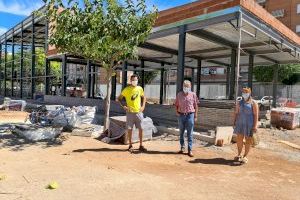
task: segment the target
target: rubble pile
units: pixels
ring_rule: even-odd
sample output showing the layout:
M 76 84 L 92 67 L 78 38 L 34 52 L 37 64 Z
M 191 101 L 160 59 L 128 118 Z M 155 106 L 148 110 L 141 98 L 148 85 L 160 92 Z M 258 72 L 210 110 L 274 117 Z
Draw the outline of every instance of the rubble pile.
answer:
M 63 132 L 71 132 L 71 135 L 82 136 L 98 136 L 102 131 L 102 126 L 96 124 L 95 119 L 96 107 L 83 106 L 73 107 L 66 107 L 62 105 L 31 105 L 22 100 L 12 100 L 8 98 L 5 98 L 4 103 L 0 107 L 0 124 L 9 126 L 0 126 L 1 131 L 7 131 L 9 130 L 13 133 L 30 141 L 34 141 L 50 140 L 58 137 Z

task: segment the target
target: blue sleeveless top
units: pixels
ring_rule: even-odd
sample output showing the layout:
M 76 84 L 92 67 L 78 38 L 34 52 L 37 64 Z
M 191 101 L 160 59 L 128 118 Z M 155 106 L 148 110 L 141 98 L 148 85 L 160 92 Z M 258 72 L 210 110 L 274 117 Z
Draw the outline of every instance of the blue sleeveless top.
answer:
M 250 136 L 254 123 L 253 103 L 251 100 L 249 103 L 247 103 L 243 100 L 242 99 L 239 103 L 239 108 L 240 106 L 239 112 L 237 115 L 236 121 L 236 125 L 234 131 L 234 133 L 238 134 L 242 134 L 248 137 Z

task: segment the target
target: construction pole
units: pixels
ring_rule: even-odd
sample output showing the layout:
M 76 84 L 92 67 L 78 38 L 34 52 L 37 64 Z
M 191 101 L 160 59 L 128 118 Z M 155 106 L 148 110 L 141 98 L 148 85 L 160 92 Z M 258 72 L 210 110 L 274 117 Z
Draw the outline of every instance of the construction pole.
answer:
M 241 49 L 242 33 L 242 14 L 240 11 L 238 21 L 238 33 L 239 35 L 238 40 L 239 38 L 238 42 L 237 53 L 236 72 L 236 76 L 235 91 L 235 100 L 237 99 L 239 92 L 239 86 L 240 70 L 240 57 Z

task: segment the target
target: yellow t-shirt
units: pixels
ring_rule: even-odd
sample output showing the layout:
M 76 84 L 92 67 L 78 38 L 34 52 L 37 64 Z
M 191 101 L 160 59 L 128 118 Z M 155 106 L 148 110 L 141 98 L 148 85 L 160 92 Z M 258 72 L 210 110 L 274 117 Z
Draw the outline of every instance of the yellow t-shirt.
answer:
M 138 86 L 134 87 L 132 86 L 128 86 L 122 91 L 121 95 L 126 98 L 127 107 L 129 108 L 129 112 L 136 113 L 140 112 L 141 106 L 141 97 L 145 96 L 144 95 L 144 92 L 142 87 Z

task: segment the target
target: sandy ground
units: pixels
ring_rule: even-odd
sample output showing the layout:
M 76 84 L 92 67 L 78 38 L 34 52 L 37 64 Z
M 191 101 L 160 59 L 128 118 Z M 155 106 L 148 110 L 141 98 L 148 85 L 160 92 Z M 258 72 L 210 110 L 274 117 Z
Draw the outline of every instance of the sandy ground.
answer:
M 5 179 L 0 181 L 0 199 L 7 200 L 66 200 L 133 199 L 151 199 L 155 200 L 164 199 L 180 200 L 185 199 L 224 199 L 257 200 L 262 199 L 295 200 L 300 198 L 300 160 L 297 156 L 300 152 L 287 146 L 280 144 L 275 149 L 281 148 L 288 150 L 275 152 L 271 147 L 278 141 L 271 139 L 279 136 L 269 131 L 265 133 L 261 131 L 261 144 L 251 152 L 248 164 L 240 166 L 233 163 L 232 159 L 235 155 L 235 144 L 221 148 L 213 146 L 209 146 L 196 140 L 194 150 L 195 158 L 190 158 L 185 155 L 177 155 L 178 148 L 178 138 L 173 136 L 145 143 L 149 153 L 140 153 L 136 150 L 131 154 L 125 150 L 127 146 L 121 145 L 108 145 L 91 138 L 77 137 L 71 137 L 61 145 L 54 143 L 40 143 L 28 144 L 9 135 L 2 135 L 0 143 L 0 175 L 6 175 Z M 51 180 L 59 182 L 59 188 L 55 190 L 44 189 Z M 293 133 L 298 137 L 285 139 L 300 142 L 298 135 L 299 129 Z M 294 154 L 290 157 L 286 155 Z

